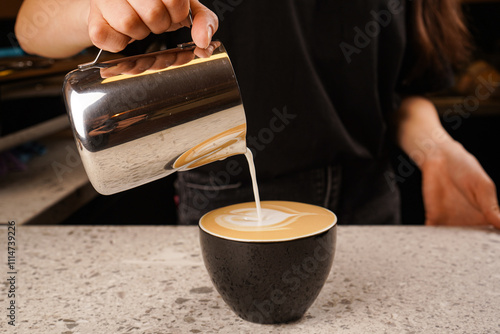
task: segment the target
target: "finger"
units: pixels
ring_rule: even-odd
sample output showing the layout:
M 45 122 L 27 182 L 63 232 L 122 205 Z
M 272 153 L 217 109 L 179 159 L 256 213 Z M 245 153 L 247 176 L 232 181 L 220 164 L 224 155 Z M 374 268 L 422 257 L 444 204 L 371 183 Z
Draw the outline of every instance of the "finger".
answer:
M 215 46 L 213 42 L 212 41 L 206 49 L 199 48 L 201 47 L 196 47 L 193 52 L 194 52 L 194 54 L 200 58 L 207 58 L 211 56 L 212 55 L 215 48 Z
M 152 32 L 156 34 L 162 33 L 168 30 L 172 23 L 171 18 L 167 9 L 163 2 L 160 0 L 129 0 L 129 2 L 135 11 L 142 21 L 148 28 Z
M 141 57 L 134 62 L 134 66 L 131 68 L 121 73 L 126 74 L 133 75 L 142 73 L 149 69 L 153 65 L 155 61 L 155 57 Z
M 200 3 L 196 0 L 191 0 L 191 7 L 193 19 L 193 25 L 191 31 L 192 38 L 195 44 L 200 48 L 205 49 L 208 47 L 211 40 L 218 28 L 218 19 L 216 15 L 206 7 Z
M 498 205 L 499 204 L 495 204 L 485 213 L 486 219 L 490 224 L 499 229 L 500 229 L 500 209 Z
M 481 211 L 489 223 L 498 228 L 500 228 L 500 211 L 497 196 L 496 188 L 492 180 L 488 178 L 479 189 L 476 189 L 477 193 L 476 197 Z
M 464 193 L 446 181 L 446 176 L 442 176 L 441 180 L 429 179 L 428 175 L 424 173 L 423 177 L 424 185 L 423 190 L 425 214 L 425 224 L 431 226 L 483 226 L 488 224 L 482 212 L 471 203 Z M 446 187 L 439 187 L 439 181 L 445 181 Z
M 484 215 L 479 211 L 469 205 L 464 199 L 463 204 L 460 200 L 458 206 L 462 208 L 460 209 L 448 208 L 443 214 L 438 217 L 434 216 L 433 217 L 426 215 L 425 225 L 430 226 L 484 226 L 489 224 L 486 220 Z
M 114 30 L 102 17 L 101 15 L 89 15 L 89 36 L 93 44 L 97 47 L 104 50 L 112 52 L 118 52 L 124 49 L 128 44 L 131 39 L 127 36 Z
M 189 51 L 185 51 L 187 52 L 181 52 L 177 53 L 176 58 L 172 66 L 179 66 L 187 63 L 194 59 L 194 55 L 193 52 Z
M 430 219 L 426 219 L 425 221 L 425 225 L 428 226 L 437 226 L 439 225 L 437 221 Z
M 126 72 L 130 70 L 135 66 L 135 62 L 131 61 L 122 61 L 120 62 L 114 66 L 108 68 L 104 68 L 100 70 L 101 77 L 103 78 L 107 78 L 115 76 Z
M 150 69 L 153 70 L 161 70 L 166 68 L 172 65 L 175 61 L 176 57 L 175 53 L 163 53 L 165 54 L 160 54 L 156 56 L 156 59 L 154 63 L 151 67 Z
M 163 0 L 164 7 L 166 7 L 170 16 L 172 23 L 179 23 L 186 19 L 186 17 L 188 17 L 190 6 L 189 0 Z
M 149 29 L 144 23 L 134 9 L 129 3 L 122 1 L 105 1 L 100 4 L 100 11 L 103 15 L 103 19 L 115 30 L 133 39 L 141 40 L 148 36 L 151 31 Z

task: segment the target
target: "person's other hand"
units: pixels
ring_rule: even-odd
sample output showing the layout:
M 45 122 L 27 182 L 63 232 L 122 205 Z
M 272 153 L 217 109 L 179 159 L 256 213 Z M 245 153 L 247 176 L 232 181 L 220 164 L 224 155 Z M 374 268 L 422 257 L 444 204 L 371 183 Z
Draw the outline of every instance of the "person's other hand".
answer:
M 190 25 L 189 18 L 189 9 L 191 8 L 193 20 L 193 25 L 191 29 L 191 33 L 193 40 L 198 47 L 202 49 L 209 47 L 211 39 L 218 27 L 218 20 L 215 14 L 196 0 L 90 0 L 90 6 L 88 20 L 88 30 L 91 41 L 97 47 L 110 52 L 118 52 L 124 49 L 131 41 L 144 39 L 151 33 L 158 34 L 169 31 L 173 31 Z
M 426 216 L 426 225 L 447 225 L 451 226 L 480 225 L 492 225 L 500 229 L 500 214 L 495 185 L 475 157 L 465 150 L 462 145 L 454 141 L 444 143 L 434 154 L 429 156 L 421 166 L 423 187 L 423 193 Z

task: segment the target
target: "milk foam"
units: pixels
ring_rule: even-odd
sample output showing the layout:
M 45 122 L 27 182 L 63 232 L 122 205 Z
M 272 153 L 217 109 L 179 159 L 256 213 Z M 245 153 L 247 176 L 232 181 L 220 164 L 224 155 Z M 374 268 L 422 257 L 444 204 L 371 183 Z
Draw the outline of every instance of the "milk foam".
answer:
M 305 213 L 287 213 L 283 211 L 275 209 L 265 208 L 261 208 L 261 215 L 259 220 L 257 208 L 242 208 L 233 210 L 226 214 L 221 214 L 214 219 L 216 223 L 221 226 L 232 230 L 241 231 L 255 230 L 257 228 L 262 231 L 284 229 L 289 225 L 296 221 L 300 217 L 309 214 Z

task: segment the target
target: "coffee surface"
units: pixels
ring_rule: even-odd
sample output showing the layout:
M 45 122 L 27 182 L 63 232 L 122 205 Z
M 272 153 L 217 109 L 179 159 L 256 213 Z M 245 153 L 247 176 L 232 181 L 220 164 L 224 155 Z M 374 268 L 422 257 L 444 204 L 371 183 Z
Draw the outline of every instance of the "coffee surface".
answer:
M 337 218 L 331 211 L 321 207 L 303 203 L 283 201 L 261 201 L 261 220 L 259 221 L 255 202 L 250 202 L 232 205 L 216 209 L 204 215 L 200 220 L 200 228 L 208 233 L 221 238 L 238 241 L 253 242 L 276 242 L 297 239 L 318 234 L 326 231 L 336 224 Z

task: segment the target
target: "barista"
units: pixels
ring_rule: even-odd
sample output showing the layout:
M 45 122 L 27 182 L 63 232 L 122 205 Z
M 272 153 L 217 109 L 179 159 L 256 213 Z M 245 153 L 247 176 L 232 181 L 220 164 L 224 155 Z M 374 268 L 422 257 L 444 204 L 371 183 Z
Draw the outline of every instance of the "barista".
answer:
M 232 60 L 239 81 L 248 121 L 248 143 L 254 152 L 261 198 L 299 201 L 325 206 L 337 213 L 341 222 L 356 224 L 396 224 L 400 222 L 398 185 L 402 177 L 391 169 L 389 154 L 393 138 L 422 171 L 426 225 L 492 225 L 500 228 L 500 217 L 495 186 L 476 159 L 443 129 L 434 105 L 424 97 L 426 93 L 447 88 L 451 83 L 451 74 L 463 61 L 460 56 L 466 54 L 466 34 L 456 1 L 448 0 L 399 1 L 395 0 L 361 1 L 209 1 L 212 11 L 197 1 L 123 0 L 76 0 L 62 3 L 51 9 L 51 20 L 36 21 L 42 12 L 48 13 L 42 0 L 25 0 L 18 16 L 16 34 L 24 51 L 50 57 L 68 57 L 93 44 L 110 52 L 118 52 L 151 34 L 158 34 L 189 25 L 187 18 L 190 6 L 193 14 L 192 38 L 199 48 L 207 50 L 213 34 L 224 43 Z M 223 205 L 252 200 L 253 196 L 245 162 L 238 157 L 232 160 L 215 163 L 187 172 L 178 173 L 179 223 L 195 223 L 204 212 Z

